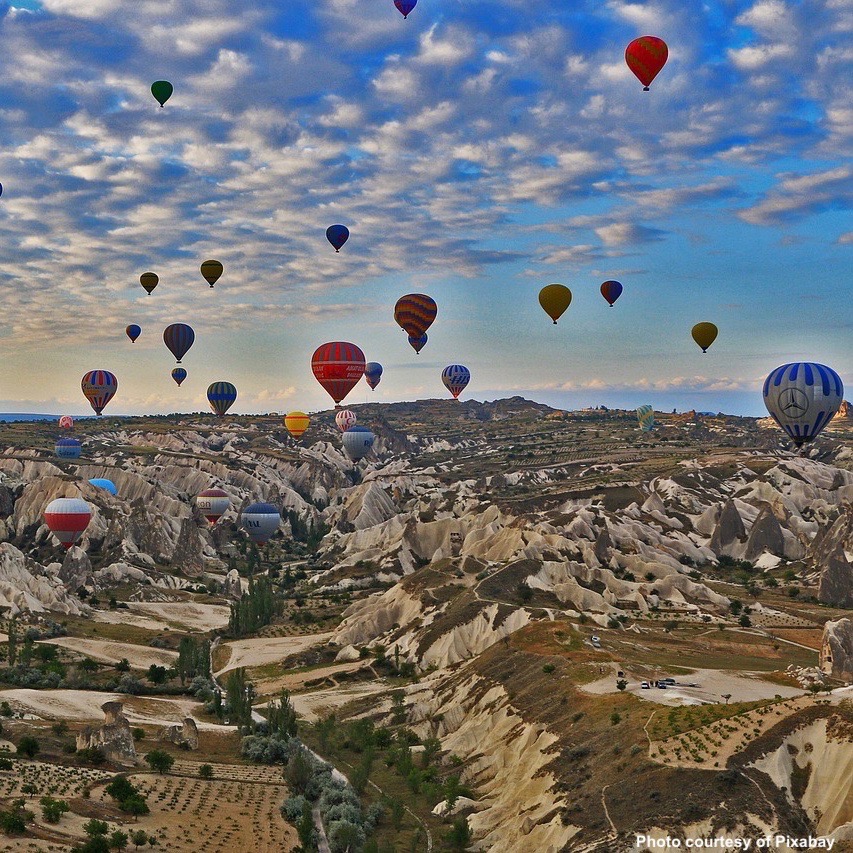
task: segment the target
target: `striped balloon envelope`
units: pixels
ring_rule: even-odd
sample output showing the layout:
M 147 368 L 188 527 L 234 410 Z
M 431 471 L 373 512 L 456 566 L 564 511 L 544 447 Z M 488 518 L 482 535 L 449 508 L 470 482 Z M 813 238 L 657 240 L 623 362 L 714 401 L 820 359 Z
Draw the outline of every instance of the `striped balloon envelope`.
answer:
M 207 394 L 208 401 L 213 411 L 219 416 L 223 416 L 237 399 L 237 390 L 233 383 L 222 381 L 212 383 L 208 388 Z
M 193 329 L 188 325 L 183 323 L 176 323 L 170 325 L 164 330 L 163 335 L 164 342 L 167 347 L 174 356 L 179 364 L 191 347 L 194 342 L 195 336 Z
M 171 372 L 171 376 L 177 385 L 180 387 L 182 383 L 186 378 L 188 374 L 184 368 L 180 367 L 175 367 Z
M 80 458 L 82 451 L 81 441 L 73 438 L 59 438 L 55 444 L 54 450 L 57 457 L 67 459 L 76 459 Z
M 642 432 L 649 432 L 653 430 L 655 425 L 654 410 L 651 405 L 646 404 L 638 407 L 636 411 Z
M 381 364 L 376 362 L 368 362 L 365 367 L 365 371 L 364 375 L 367 383 L 371 389 L 375 390 L 381 379 L 383 368 Z
M 111 372 L 103 370 L 93 370 L 86 373 L 81 381 L 81 387 L 83 392 L 96 414 L 100 416 L 104 408 L 114 396 L 118 387 L 117 378 Z
M 295 440 L 299 440 L 304 433 L 306 432 L 310 425 L 310 419 L 308 415 L 300 411 L 293 411 L 284 416 L 284 424 L 289 433 Z
M 50 502 L 44 512 L 44 520 L 50 530 L 53 534 L 66 549 L 70 549 L 89 524 L 91 517 L 91 509 L 85 501 L 79 498 L 59 498 Z
M 350 410 L 346 410 L 342 409 L 337 412 L 335 416 L 335 423 L 341 432 L 345 432 L 357 423 L 357 417 L 355 413 Z
M 228 495 L 224 490 L 217 488 L 211 488 L 200 492 L 196 499 L 196 506 L 211 525 L 215 525 L 219 519 L 230 508 L 230 499 Z
M 408 342 L 417 354 L 421 351 L 428 341 L 428 335 L 425 333 L 417 338 L 411 335 L 408 336 Z
M 72 416 L 65 415 L 60 417 L 58 424 L 61 429 L 73 429 L 74 425 L 74 420 Z
M 364 373 L 366 363 L 364 354 L 358 346 L 348 342 L 338 341 L 326 343 L 317 348 L 313 354 L 311 362 L 312 371 L 319 384 L 329 393 L 338 409 L 341 402 L 358 382 Z
M 764 403 L 771 416 L 798 447 L 815 439 L 826 426 L 841 406 L 844 390 L 842 380 L 835 371 L 822 364 L 806 362 L 794 362 L 775 368 L 767 377 L 763 386 Z
M 655 36 L 642 36 L 632 41 L 627 47 L 625 53 L 626 64 L 643 85 L 644 91 L 648 91 L 651 83 L 666 63 L 668 56 L 668 47 L 663 40 Z
M 463 365 L 454 364 L 446 367 L 442 373 L 442 382 L 456 400 L 461 393 L 468 385 L 471 377 L 470 371 Z
M 394 318 L 398 325 L 406 331 L 409 336 L 419 338 L 427 331 L 437 316 L 437 304 L 432 298 L 424 294 L 409 294 L 400 298 L 395 305 Z

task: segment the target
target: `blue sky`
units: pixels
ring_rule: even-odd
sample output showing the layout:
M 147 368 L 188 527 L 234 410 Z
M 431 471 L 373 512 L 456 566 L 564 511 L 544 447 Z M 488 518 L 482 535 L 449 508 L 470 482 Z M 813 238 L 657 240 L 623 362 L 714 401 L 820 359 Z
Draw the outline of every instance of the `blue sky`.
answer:
M 560 407 L 639 404 L 763 415 L 759 382 L 777 364 L 800 359 L 823 361 L 853 383 L 851 252 L 853 10 L 847 0 L 660 2 L 500 0 L 421 0 L 406 21 L 387 0 L 301 0 L 237 3 L 220 0 L 21 0 L 0 5 L 3 50 L 0 92 L 0 276 L 5 297 L 0 332 L 0 407 L 7 411 L 85 412 L 79 378 L 94 367 L 112 370 L 121 387 L 108 413 L 205 410 L 209 382 L 231 380 L 240 392 L 235 412 L 314 410 L 331 404 L 310 373 L 310 353 L 327 340 L 350 340 L 386 367 L 378 390 L 358 385 L 347 402 L 445 396 L 440 371 L 447 363 L 465 363 L 474 377 L 465 396 L 485 400 L 519 393 Z M 396 299 L 407 292 L 428 292 L 440 305 L 427 347 L 416 357 L 391 317 Z M 623 63 L 625 45 L 644 33 L 659 35 L 669 44 L 670 59 L 647 93 Z M 161 332 L 171 322 L 190 322 L 197 340 L 183 362 L 190 376 L 178 390 Z M 538 306 L 537 291 L 553 281 L 572 288 L 574 302 L 556 327 Z M 721 336 L 705 356 L 689 337 L 694 322 L 716 322 Z M 340 221 L 353 235 L 339 255 L 325 242 L 325 227 Z M 200 262 L 221 259 L 226 272 L 212 291 L 200 277 Z M 148 91 L 157 78 L 173 82 L 175 94 L 161 110 Z M 597 290 L 610 277 L 626 289 L 612 310 Z M 160 274 L 161 283 L 149 298 L 137 282 L 148 269 Z M 123 329 L 135 321 L 144 331 L 132 346 Z

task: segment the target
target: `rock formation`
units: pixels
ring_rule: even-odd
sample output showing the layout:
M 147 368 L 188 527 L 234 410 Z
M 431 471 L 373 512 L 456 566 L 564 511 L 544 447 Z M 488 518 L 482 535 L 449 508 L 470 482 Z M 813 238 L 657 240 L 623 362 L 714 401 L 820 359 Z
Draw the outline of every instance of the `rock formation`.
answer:
M 160 739 L 174 744 L 180 747 L 192 750 L 198 749 L 199 743 L 198 729 L 194 719 L 190 717 L 186 717 L 181 724 L 176 724 L 165 727 L 161 730 Z
M 57 576 L 70 592 L 75 592 L 80 588 L 92 582 L 92 565 L 87 553 L 77 545 L 67 551 L 61 567 Z
M 843 618 L 825 623 L 821 651 L 821 669 L 824 674 L 848 683 L 853 683 L 853 618 Z
M 718 556 L 725 554 L 735 556 L 735 551 L 739 550 L 738 546 L 746 539 L 746 533 L 743 521 L 733 500 L 728 500 L 725 504 L 711 536 L 710 545 L 711 550 Z
M 109 701 L 100 706 L 105 715 L 104 725 L 98 727 L 86 726 L 77 736 L 76 742 L 78 751 L 90 748 L 100 749 L 107 761 L 125 766 L 134 766 L 139 763 L 129 723 L 123 712 L 123 703 L 119 701 Z
M 18 549 L 9 543 L 0 543 L 0 607 L 9 607 L 9 615 L 15 615 L 23 610 L 38 613 L 49 611 L 71 615 L 80 615 L 88 610 L 75 596 L 68 592 L 60 579 L 48 573 L 43 566 L 26 556 Z
M 243 594 L 240 576 L 237 569 L 231 569 L 227 574 L 223 583 L 224 587 L 223 591 L 224 595 L 232 599 L 237 600 L 241 599 Z

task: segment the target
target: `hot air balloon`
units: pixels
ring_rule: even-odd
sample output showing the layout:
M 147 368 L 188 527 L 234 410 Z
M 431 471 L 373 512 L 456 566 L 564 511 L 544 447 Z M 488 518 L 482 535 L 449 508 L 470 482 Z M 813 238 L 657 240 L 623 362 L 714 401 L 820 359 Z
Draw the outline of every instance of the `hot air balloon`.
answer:
M 428 335 L 425 333 L 417 338 L 411 335 L 408 336 L 408 342 L 417 354 L 421 351 L 428 341 Z
M 337 224 L 327 227 L 326 236 L 328 240 L 335 249 L 336 253 L 340 251 L 340 249 L 345 244 L 349 237 L 349 231 L 344 225 Z
M 240 524 L 252 541 L 259 545 L 264 545 L 278 529 L 281 519 L 279 512 L 276 507 L 268 503 L 255 503 L 243 510 L 240 516 Z
M 702 349 L 703 353 L 707 351 L 718 335 L 718 329 L 715 324 L 708 322 L 701 322 L 693 326 L 691 333 L 694 340 Z
M 208 388 L 207 393 L 208 400 L 213 411 L 219 416 L 224 416 L 227 411 L 235 401 L 237 397 L 237 390 L 233 383 L 222 381 L 212 383 Z
M 405 20 L 409 13 L 414 9 L 417 4 L 417 0 L 394 0 L 394 4 L 396 7 L 404 17 Z
M 170 82 L 163 80 L 155 81 L 151 86 L 151 92 L 162 108 L 171 96 L 173 92 L 173 86 Z
M 363 374 L 365 367 L 365 358 L 361 349 L 352 343 L 339 341 L 326 343 L 317 348 L 312 357 L 311 365 L 315 378 L 330 395 L 339 409 L 341 402 L 357 383 Z
M 648 91 L 651 83 L 666 63 L 668 55 L 668 49 L 666 43 L 660 38 L 653 36 L 642 36 L 632 41 L 627 47 L 625 53 L 625 60 L 630 69 L 643 85 L 643 90 Z
M 1 183 L 0 185 L 0 196 L 2 196 L 3 191 L 3 187 Z
M 371 430 L 363 426 L 355 425 L 346 430 L 343 434 L 342 439 L 343 448 L 349 458 L 353 461 L 358 461 L 368 454 L 374 444 L 375 436 Z
M 74 420 L 72 416 L 65 415 L 60 417 L 58 423 L 60 429 L 73 429 L 74 425 Z
M 203 277 L 209 284 L 212 289 L 215 283 L 223 273 L 224 268 L 221 262 L 211 259 L 203 262 L 199 268 Z
M 365 371 L 364 373 L 365 379 L 370 388 L 374 390 L 380 382 L 383 371 L 382 365 L 376 362 L 368 362 L 365 367 Z
M 88 482 L 95 487 L 103 489 L 111 494 L 111 495 L 116 496 L 118 492 L 116 485 L 110 480 L 106 478 L 92 478 Z
M 772 417 L 798 447 L 815 439 L 837 412 L 843 400 L 843 384 L 838 374 L 825 365 L 807 362 L 794 362 L 775 368 L 767 377 L 763 386 L 763 395 L 765 406 Z
M 130 339 L 133 344 L 141 333 L 141 327 L 136 324 L 131 324 L 126 327 L 126 334 Z
M 171 375 L 176 384 L 180 387 L 182 383 L 186 378 L 188 374 L 184 368 L 180 367 L 176 367 L 171 370 Z
M 53 534 L 66 549 L 70 549 L 87 527 L 91 518 L 91 509 L 85 501 L 79 498 L 58 498 L 49 503 L 44 512 L 44 520 L 50 530 Z
M 559 318 L 568 308 L 572 300 L 572 294 L 570 289 L 560 284 L 551 284 L 542 288 L 539 294 L 539 300 L 540 304 L 545 311 L 551 318 L 556 325 Z
M 55 455 L 60 458 L 67 459 L 76 459 L 80 458 L 82 451 L 81 441 L 73 438 L 59 438 L 55 444 Z
M 230 499 L 227 493 L 221 489 L 217 488 L 211 488 L 200 492 L 195 501 L 197 507 L 211 525 L 215 525 L 219 519 L 230 507 Z
M 163 336 L 164 342 L 179 364 L 194 342 L 195 336 L 193 329 L 189 325 L 182 323 L 177 323 L 169 325 L 164 331 Z
M 611 307 L 623 292 L 623 287 L 620 282 L 613 280 L 609 280 L 602 283 L 600 289 L 601 294 Z
M 140 277 L 140 283 L 149 295 L 157 285 L 159 281 L 158 275 L 152 272 L 145 272 Z
M 454 364 L 446 367 L 442 373 L 442 381 L 455 399 L 458 399 L 461 392 L 465 389 L 469 382 L 471 377 L 470 371 L 462 365 Z
M 654 408 L 650 405 L 647 404 L 639 406 L 636 411 L 642 432 L 649 432 L 653 430 L 655 425 L 654 414 Z
M 355 413 L 350 410 L 344 410 L 342 409 L 337 412 L 335 416 L 335 421 L 337 426 L 342 433 L 349 429 L 357 423 L 357 417 Z
M 400 298 L 395 305 L 394 318 L 398 325 L 406 331 L 408 335 L 417 338 L 421 337 L 428 329 L 434 321 L 437 314 L 437 306 L 434 300 L 426 294 L 409 294 Z
M 116 393 L 118 386 L 117 378 L 111 372 L 103 370 L 93 370 L 86 373 L 82 379 L 81 386 L 84 395 L 90 403 L 96 414 L 100 416 L 103 410 Z
M 295 440 L 299 440 L 309 427 L 310 423 L 310 419 L 308 415 L 300 411 L 292 411 L 285 416 L 284 420 L 284 424 L 290 434 Z

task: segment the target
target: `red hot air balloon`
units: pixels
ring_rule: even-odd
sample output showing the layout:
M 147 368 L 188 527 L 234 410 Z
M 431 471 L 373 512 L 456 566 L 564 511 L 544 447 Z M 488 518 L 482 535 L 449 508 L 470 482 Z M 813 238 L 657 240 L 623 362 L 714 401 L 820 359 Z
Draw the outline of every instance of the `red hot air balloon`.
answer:
M 317 348 L 312 357 L 311 365 L 315 378 L 334 400 L 336 408 L 341 408 L 340 403 L 358 382 L 364 373 L 366 362 L 364 354 L 358 346 L 348 342 L 337 341 L 326 343 Z
M 654 36 L 642 36 L 632 41 L 626 49 L 625 54 L 626 64 L 643 85 L 644 91 L 648 91 L 651 83 L 666 63 L 668 56 L 668 47 L 662 39 Z
M 59 418 L 58 426 L 62 429 L 73 429 L 74 425 L 74 421 L 73 417 L 68 415 L 64 415 Z
M 44 519 L 47 526 L 65 548 L 70 549 L 88 525 L 91 519 L 91 509 L 85 501 L 79 498 L 59 498 L 50 502 L 44 512 Z
M 84 395 L 90 403 L 96 414 L 100 416 L 104 408 L 116 393 L 118 385 L 117 378 L 111 372 L 103 370 L 94 370 L 86 373 L 81 381 L 81 387 Z
M 394 316 L 396 323 L 403 328 L 411 338 L 420 339 L 432 324 L 437 315 L 437 303 L 430 297 L 423 294 L 409 294 L 400 298 L 395 305 Z

